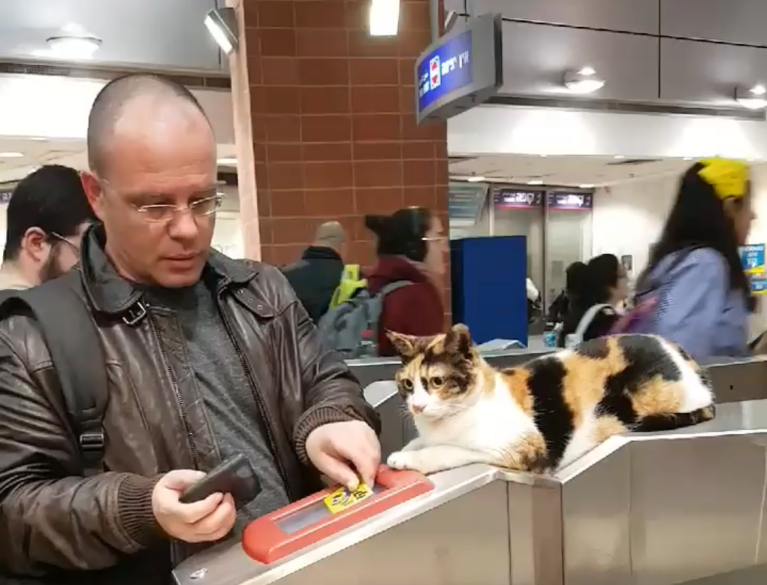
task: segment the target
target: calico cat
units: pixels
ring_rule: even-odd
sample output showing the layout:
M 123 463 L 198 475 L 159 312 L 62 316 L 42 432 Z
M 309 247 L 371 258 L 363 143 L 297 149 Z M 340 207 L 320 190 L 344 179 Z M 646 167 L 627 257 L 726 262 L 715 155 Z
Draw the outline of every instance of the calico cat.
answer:
M 474 463 L 484 463 L 515 470 L 540 473 L 553 472 L 567 465 L 612 436 L 627 431 L 657 431 L 689 426 L 714 418 L 715 408 L 711 384 L 702 369 L 678 346 L 654 336 L 630 335 L 599 338 L 505 371 L 496 371 L 478 354 L 466 325 L 456 325 L 446 334 L 430 337 L 413 337 L 391 332 L 387 334 L 403 363 L 395 378 L 420 435 L 386 461 L 394 469 L 411 469 L 427 474 Z

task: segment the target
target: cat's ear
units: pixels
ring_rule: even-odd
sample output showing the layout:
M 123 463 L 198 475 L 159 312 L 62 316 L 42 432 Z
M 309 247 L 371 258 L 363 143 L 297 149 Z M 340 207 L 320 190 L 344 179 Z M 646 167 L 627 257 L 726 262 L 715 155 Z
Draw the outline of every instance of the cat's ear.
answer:
M 455 324 L 447 333 L 444 342 L 445 352 L 452 354 L 458 354 L 470 359 L 472 352 L 473 342 L 468 327 L 463 324 Z
M 398 356 L 404 361 L 412 359 L 417 352 L 415 343 L 416 337 L 387 330 L 386 335 Z

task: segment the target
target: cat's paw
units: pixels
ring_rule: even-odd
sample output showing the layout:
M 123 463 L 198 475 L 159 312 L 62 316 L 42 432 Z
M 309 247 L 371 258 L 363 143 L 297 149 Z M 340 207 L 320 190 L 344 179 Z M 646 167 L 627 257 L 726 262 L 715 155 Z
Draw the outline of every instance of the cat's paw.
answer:
M 414 451 L 400 451 L 391 454 L 387 460 L 387 465 L 393 469 L 402 470 L 416 470 L 417 458 Z

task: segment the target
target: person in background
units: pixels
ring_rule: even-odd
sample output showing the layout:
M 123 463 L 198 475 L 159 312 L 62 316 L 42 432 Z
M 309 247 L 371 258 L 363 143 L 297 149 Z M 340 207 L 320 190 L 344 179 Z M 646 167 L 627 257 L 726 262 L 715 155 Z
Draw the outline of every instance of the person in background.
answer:
M 566 278 L 565 287 L 550 305 L 547 317 L 547 322 L 555 326 L 563 322 L 569 310 L 570 299 L 576 291 L 582 288 L 587 269 L 587 265 L 579 260 L 569 265 L 566 271 Z
M 581 282 L 577 283 L 569 302 L 569 310 L 560 333 L 558 345 L 562 347 L 600 337 L 608 334 L 619 317 L 616 309 L 627 297 L 627 275 L 618 258 L 611 254 L 603 254 L 592 259 L 587 265 Z
M 6 289 L 20 290 L 41 284 L 68 271 L 77 263 L 82 234 L 96 218 L 84 192 L 78 171 L 69 167 L 58 165 L 44 165 L 20 181 L 14 190 L 7 208 L 7 221 L 6 242 L 0 274 L 0 290 Z
M 648 330 L 677 343 L 696 359 L 747 355 L 748 351 L 748 318 L 751 299 L 749 282 L 742 265 L 738 248 L 746 243 L 754 216 L 748 165 L 742 162 L 715 159 L 696 163 L 683 175 L 676 200 L 658 242 L 654 245 L 648 266 L 637 282 L 637 305 L 654 293 L 657 299 Z
M 346 236 L 343 228 L 339 222 L 332 221 L 321 224 L 317 230 L 314 243 L 303 252 L 301 260 L 296 263 L 285 268 L 283 272 L 312 320 L 317 323 L 327 311 L 334 293 L 340 282 L 344 267 L 342 256 L 346 240 Z
M 385 333 L 389 330 L 405 334 L 425 336 L 437 334 L 444 330 L 444 309 L 438 283 L 446 271 L 445 255 L 448 250 L 441 220 L 425 208 L 412 207 L 399 210 L 390 216 L 369 216 L 365 218 L 366 225 L 377 237 L 378 262 L 368 276 L 368 290 L 373 295 L 378 294 L 386 285 L 397 282 L 409 282 L 413 284 L 395 290 L 384 298 L 383 309 L 379 325 L 378 351 L 381 356 L 394 356 L 395 352 Z

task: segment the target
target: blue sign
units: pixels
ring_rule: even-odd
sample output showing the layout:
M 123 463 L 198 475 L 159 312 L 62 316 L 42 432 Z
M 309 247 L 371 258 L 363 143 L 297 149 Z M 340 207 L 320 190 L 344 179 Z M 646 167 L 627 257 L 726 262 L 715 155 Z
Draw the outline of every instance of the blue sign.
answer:
M 750 285 L 751 293 L 755 295 L 763 295 L 767 294 L 767 275 L 761 274 L 759 275 L 752 275 L 750 279 Z
M 751 274 L 761 274 L 765 273 L 765 244 L 753 244 L 744 246 L 740 249 L 742 265 L 746 273 Z
M 472 84 L 473 79 L 471 58 L 472 48 L 472 40 L 471 31 L 466 31 L 438 47 L 420 63 L 418 69 L 419 91 L 418 108 L 420 112 L 437 100 L 442 98 L 455 91 Z

